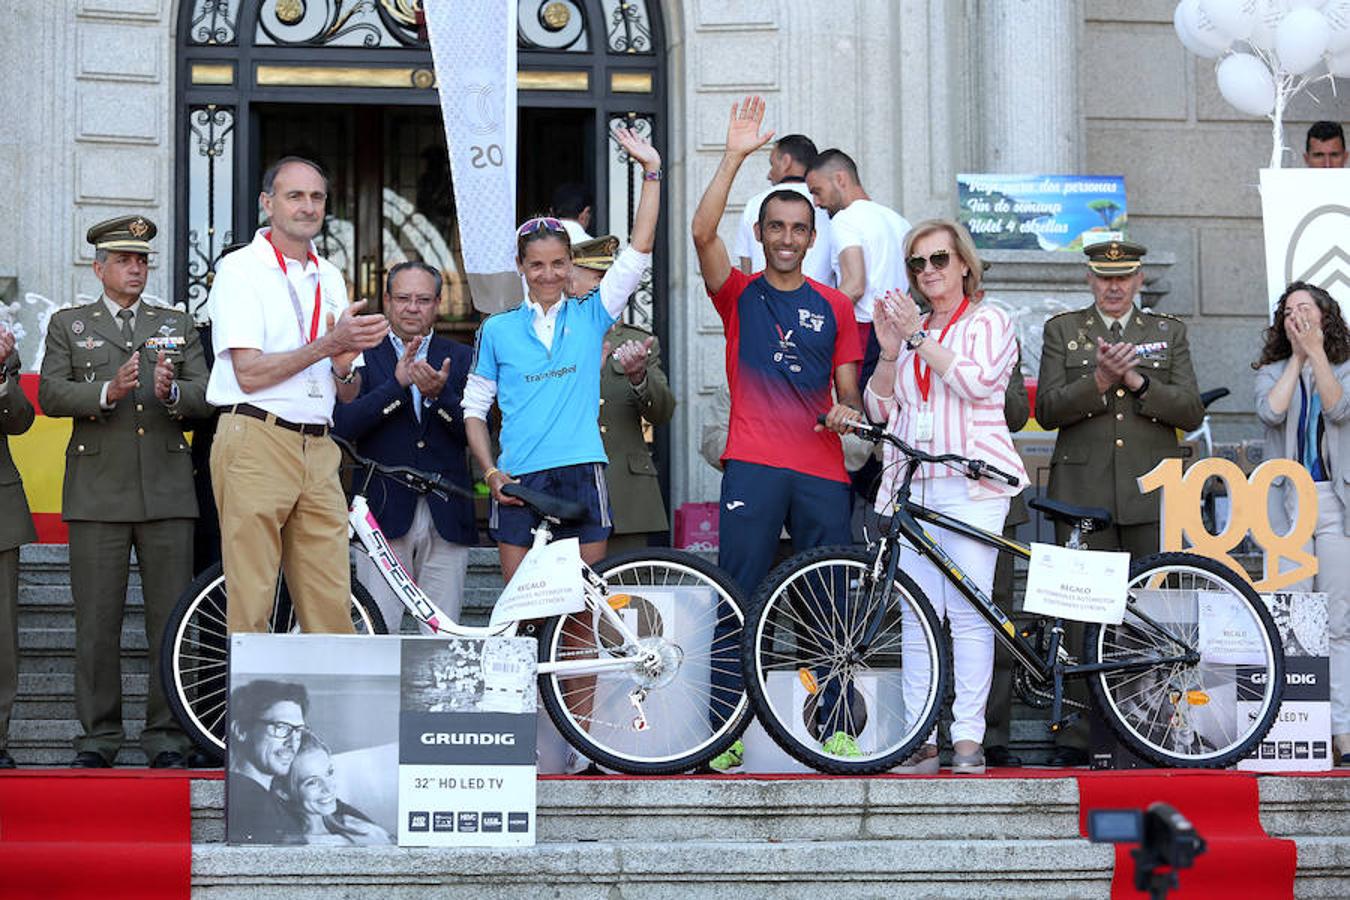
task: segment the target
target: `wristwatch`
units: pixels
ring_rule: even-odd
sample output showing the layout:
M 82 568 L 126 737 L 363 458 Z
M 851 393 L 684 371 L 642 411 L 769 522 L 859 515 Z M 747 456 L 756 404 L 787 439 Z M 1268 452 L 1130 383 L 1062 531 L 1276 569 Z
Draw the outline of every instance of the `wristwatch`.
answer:
M 917 350 L 922 343 L 928 338 L 928 331 L 921 328 L 905 339 L 905 343 L 908 348 L 912 350 Z
M 1138 389 L 1130 391 L 1131 395 L 1137 399 L 1142 397 L 1143 395 L 1148 389 L 1150 385 L 1150 379 L 1146 373 L 1140 372 L 1139 374 L 1142 379 L 1142 383 Z
M 338 383 L 343 384 L 350 384 L 356 379 L 356 368 L 353 366 L 345 376 L 339 375 L 335 368 L 332 369 L 333 376 Z

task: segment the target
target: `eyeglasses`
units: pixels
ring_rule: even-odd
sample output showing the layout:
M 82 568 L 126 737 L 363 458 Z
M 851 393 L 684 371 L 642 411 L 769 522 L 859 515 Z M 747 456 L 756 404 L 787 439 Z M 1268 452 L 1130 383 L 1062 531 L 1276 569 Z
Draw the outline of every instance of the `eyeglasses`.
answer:
M 561 234 L 566 234 L 566 230 L 563 224 L 558 218 L 544 216 L 527 219 L 517 230 L 517 237 L 524 237 L 542 231 L 546 231 Z
M 282 740 L 288 740 L 294 736 L 298 738 L 309 730 L 304 724 L 299 725 L 279 720 L 264 720 L 265 731 L 269 736 Z
M 433 295 L 416 295 L 399 293 L 390 295 L 392 302 L 398 305 L 403 306 L 414 305 L 420 307 L 427 308 L 438 304 L 438 298 Z
M 906 261 L 906 265 L 910 272 L 917 275 L 923 272 L 930 261 L 934 269 L 940 271 L 945 269 L 951 261 L 951 253 L 947 250 L 939 250 L 926 257 L 918 255 L 909 257 Z

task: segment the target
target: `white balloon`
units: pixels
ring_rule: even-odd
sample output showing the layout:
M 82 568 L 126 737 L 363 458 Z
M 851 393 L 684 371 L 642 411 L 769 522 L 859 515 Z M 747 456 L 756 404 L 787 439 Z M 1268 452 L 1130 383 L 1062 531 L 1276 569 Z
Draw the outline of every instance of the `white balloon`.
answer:
M 1340 77 L 1350 77 L 1350 49 L 1341 53 L 1333 55 L 1328 55 L 1326 60 L 1328 70 L 1333 76 Z
M 1222 60 L 1216 71 L 1219 90 L 1224 98 L 1235 108 L 1250 115 L 1259 116 L 1270 114 L 1275 102 L 1275 83 L 1270 71 L 1262 61 L 1254 55 L 1243 53 L 1235 53 Z
M 1232 43 L 1232 38 L 1219 32 L 1212 20 L 1200 9 L 1200 0 L 1182 0 L 1174 16 L 1174 25 L 1180 37 L 1184 28 L 1190 39 L 1182 38 L 1183 43 L 1196 54 L 1208 58 L 1216 58 L 1226 51 Z
M 1335 55 L 1350 48 L 1350 0 L 1329 0 L 1320 11 L 1326 20 L 1329 28 L 1328 53 Z
M 1199 0 L 1199 8 L 1213 23 L 1217 31 L 1235 40 L 1244 40 L 1250 36 L 1255 25 L 1260 0 Z
M 1259 0 L 1258 11 L 1252 32 L 1246 40 L 1254 48 L 1266 52 L 1273 52 L 1276 30 L 1281 20 L 1288 11 L 1287 0 Z
M 1325 17 L 1317 10 L 1304 7 L 1291 10 L 1280 23 L 1276 30 L 1275 49 L 1281 70 L 1294 75 L 1303 74 L 1316 66 L 1327 49 L 1330 36 L 1330 28 Z
M 1301 8 L 1320 9 L 1327 0 L 1288 0 L 1291 9 Z

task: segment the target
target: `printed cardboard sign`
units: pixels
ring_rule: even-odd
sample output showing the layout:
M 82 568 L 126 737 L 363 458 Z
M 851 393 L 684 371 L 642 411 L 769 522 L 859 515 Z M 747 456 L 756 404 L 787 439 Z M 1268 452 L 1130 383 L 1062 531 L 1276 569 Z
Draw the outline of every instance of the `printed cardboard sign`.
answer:
M 536 646 L 529 638 L 450 639 L 438 637 L 240 634 L 230 637 L 229 766 L 226 782 L 226 830 L 229 843 L 414 846 L 521 846 L 535 843 Z
M 577 538 L 568 538 L 531 549 L 525 556 L 512 579 L 495 604 L 489 621 L 492 626 L 520 620 L 545 618 L 579 612 L 585 608 L 582 562 Z
M 1028 568 L 1024 607 L 1026 612 L 1080 621 L 1117 625 L 1122 622 L 1126 605 L 1130 554 L 1121 552 L 1074 550 L 1051 544 L 1033 543 L 1031 560 Z

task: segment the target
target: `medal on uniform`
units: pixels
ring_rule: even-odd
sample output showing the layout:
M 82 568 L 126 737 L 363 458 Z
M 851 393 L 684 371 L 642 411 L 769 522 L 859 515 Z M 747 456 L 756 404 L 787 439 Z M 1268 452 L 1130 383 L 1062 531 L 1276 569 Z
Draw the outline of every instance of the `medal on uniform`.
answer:
M 933 441 L 935 424 L 935 416 L 933 410 L 926 405 L 917 411 L 915 418 L 915 430 L 914 439 L 920 442 Z

